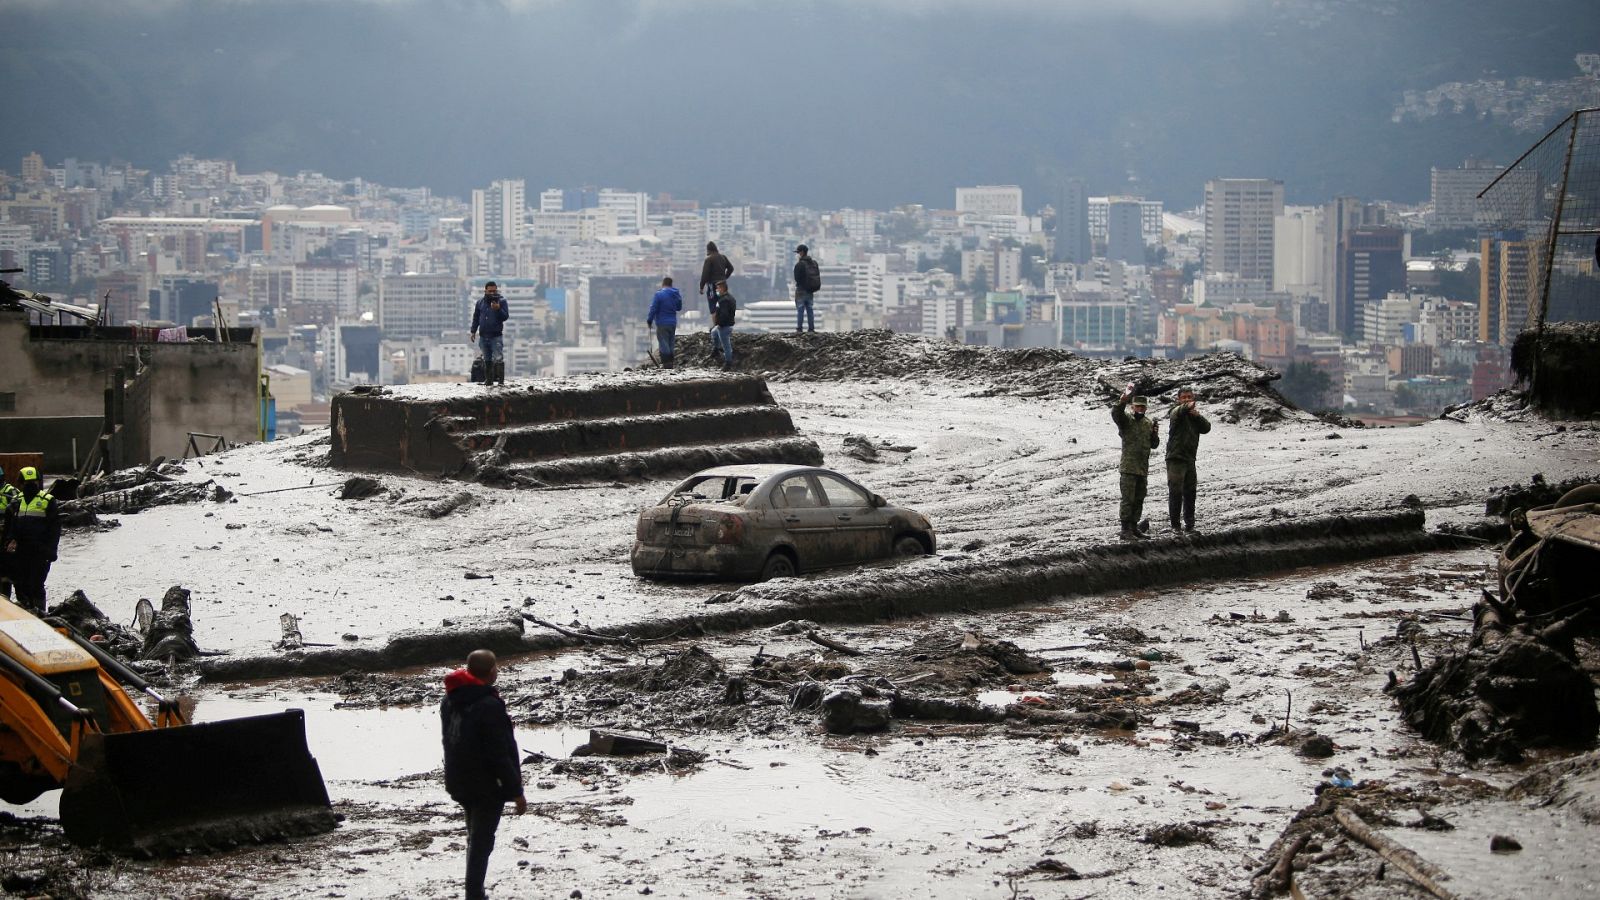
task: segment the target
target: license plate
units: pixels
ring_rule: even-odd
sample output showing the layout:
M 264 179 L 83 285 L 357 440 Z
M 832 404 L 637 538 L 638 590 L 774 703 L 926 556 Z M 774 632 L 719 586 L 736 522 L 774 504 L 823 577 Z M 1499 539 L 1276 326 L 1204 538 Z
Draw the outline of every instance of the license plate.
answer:
M 695 528 L 692 526 L 680 526 L 672 529 L 671 534 L 677 537 L 692 537 L 695 533 Z

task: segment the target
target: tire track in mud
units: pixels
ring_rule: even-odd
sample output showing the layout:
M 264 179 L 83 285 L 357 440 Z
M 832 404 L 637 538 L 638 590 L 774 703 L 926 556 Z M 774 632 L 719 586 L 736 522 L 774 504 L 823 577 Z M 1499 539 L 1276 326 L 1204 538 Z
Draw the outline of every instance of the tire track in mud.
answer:
M 883 621 L 915 615 L 1005 607 L 1051 599 L 1280 572 L 1313 564 L 1322 565 L 1451 547 L 1451 539 L 1425 532 L 1420 509 L 1292 520 L 1277 524 L 1146 542 L 1039 550 L 985 558 L 915 562 L 900 566 L 857 570 L 841 578 L 785 579 L 738 589 L 714 612 L 647 619 L 593 629 L 603 637 L 645 640 L 681 635 L 740 631 L 800 618 L 829 623 Z M 397 632 L 383 648 L 339 648 L 270 656 L 209 658 L 199 664 L 206 679 L 224 681 L 386 670 L 453 661 L 482 646 L 507 655 L 581 646 L 582 640 L 555 633 L 524 634 L 520 615 L 516 617 L 446 629 Z

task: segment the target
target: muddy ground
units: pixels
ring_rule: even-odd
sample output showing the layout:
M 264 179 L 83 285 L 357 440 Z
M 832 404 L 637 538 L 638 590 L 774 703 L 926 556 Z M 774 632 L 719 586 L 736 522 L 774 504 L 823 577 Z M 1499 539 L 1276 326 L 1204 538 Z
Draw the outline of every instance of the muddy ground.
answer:
M 1481 853 L 1475 830 L 1404 830 L 1418 806 L 1458 820 L 1494 819 L 1463 804 L 1516 806 L 1503 790 L 1561 753 L 1540 751 L 1518 767 L 1456 760 L 1407 730 L 1382 685 L 1415 665 L 1410 645 L 1394 640 L 1400 621 L 1419 622 L 1418 659 L 1462 638 L 1493 551 L 1475 547 L 1158 590 L 1057 598 L 1001 611 L 944 614 L 869 625 L 823 621 L 515 659 L 503 683 L 528 757 L 531 815 L 504 823 L 490 881 L 498 896 L 1035 897 L 1240 896 L 1321 785 L 1348 777 L 1382 815 L 1373 825 L 1407 840 L 1464 842 L 1426 847 L 1466 871 L 1487 864 L 1462 896 L 1496 896 L 1510 868 L 1547 896 L 1587 896 L 1597 887 L 1586 857 L 1566 852 L 1594 832 L 1561 812 L 1514 856 Z M 326 467 L 327 437 L 315 435 L 248 447 L 163 470 L 202 499 L 117 515 L 67 535 L 49 587 L 56 600 L 79 588 L 116 622 L 178 583 L 190 590 L 196 644 L 227 659 L 280 652 L 280 613 L 296 615 L 306 647 L 380 648 L 394 633 L 528 612 L 560 625 L 610 629 L 768 603 L 771 591 L 716 583 L 652 583 L 633 578 L 627 561 L 635 512 L 667 492 L 667 481 L 520 491 L 386 474 L 341 500 L 348 473 Z M 926 512 L 939 530 L 940 554 L 894 566 L 927 574 L 1009 564 L 1114 542 L 1118 449 L 1103 394 L 1141 373 L 1048 357 L 1017 371 L 958 355 L 922 369 L 871 364 L 875 346 L 862 345 L 837 381 L 817 348 L 774 349 L 773 394 L 836 467 L 893 501 Z M 147 864 L 82 853 L 63 845 L 51 794 L 0 822 L 0 889 L 29 896 L 454 896 L 461 866 L 462 830 L 440 781 L 436 706 L 441 667 L 225 684 L 174 671 L 206 720 L 300 706 L 344 825 L 331 836 L 213 856 Z M 1596 424 L 1471 411 L 1410 429 L 1355 429 L 1280 408 L 1249 369 L 1220 369 L 1202 406 L 1217 427 L 1201 441 L 1199 523 L 1208 532 L 1324 516 L 1421 507 L 1430 527 L 1480 525 L 1490 490 L 1600 474 Z M 621 760 L 569 756 L 597 726 L 647 732 L 682 752 Z M 847 721 L 883 730 L 830 734 L 813 701 L 851 686 L 862 702 Z M 788 588 L 823 593 L 872 580 L 853 568 L 810 576 Z M 1369 896 L 1404 896 L 1366 871 L 1352 875 Z M 1146 510 L 1159 530 L 1166 511 L 1158 477 Z M 862 655 L 825 649 L 807 636 L 811 630 Z
M 1464 618 L 1485 577 L 1488 553 L 1469 549 L 1261 579 L 1079 600 L 977 617 L 943 617 L 817 631 L 862 655 L 844 655 L 811 642 L 812 623 L 633 649 L 611 646 L 515 661 L 501 682 L 525 751 L 531 814 L 504 821 L 489 883 L 497 896 L 876 897 L 1055 897 L 1240 896 L 1291 818 L 1334 778 L 1349 774 L 1355 794 L 1382 795 L 1380 828 L 1462 871 L 1463 896 L 1498 896 L 1507 883 L 1554 897 L 1593 896 L 1600 870 L 1575 851 L 1594 835 L 1573 810 L 1527 810 L 1502 792 L 1554 753 L 1518 766 L 1466 766 L 1408 732 L 1382 688 L 1389 672 L 1412 668 L 1411 646 L 1396 639 L 1403 622 L 1426 660 L 1471 628 Z M 53 824 L 7 821 L 3 867 L 52 889 L 75 884 L 86 896 L 388 896 L 453 897 L 461 856 L 461 827 L 440 782 L 435 704 L 443 668 L 246 686 L 199 686 L 199 718 L 218 718 L 289 705 L 308 709 L 312 743 L 345 821 L 334 835 L 211 857 L 154 863 L 114 861 L 65 848 Z M 895 717 L 882 732 L 829 735 L 817 710 L 791 708 L 793 685 L 850 678 L 990 721 Z M 676 750 L 669 756 L 571 757 L 592 728 L 620 728 L 653 736 Z M 1523 855 L 1491 854 L 1478 832 L 1493 827 L 1520 835 Z M 1452 833 L 1406 828 L 1427 814 L 1457 823 Z M 1407 896 L 1392 878 L 1375 896 Z M 1492 822 L 1471 807 L 1498 801 Z M 1600 672 L 1592 646 L 1586 664 Z

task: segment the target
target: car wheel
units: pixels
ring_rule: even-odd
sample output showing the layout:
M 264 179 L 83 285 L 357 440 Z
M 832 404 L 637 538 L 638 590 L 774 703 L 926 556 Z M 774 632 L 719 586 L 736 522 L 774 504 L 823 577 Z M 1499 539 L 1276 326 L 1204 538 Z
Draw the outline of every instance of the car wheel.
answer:
M 893 550 L 896 556 L 920 556 L 926 553 L 925 547 L 919 539 L 909 534 L 896 539 Z
M 795 560 L 783 551 L 774 551 L 768 558 L 762 570 L 760 580 L 765 581 L 778 578 L 795 576 L 797 571 Z

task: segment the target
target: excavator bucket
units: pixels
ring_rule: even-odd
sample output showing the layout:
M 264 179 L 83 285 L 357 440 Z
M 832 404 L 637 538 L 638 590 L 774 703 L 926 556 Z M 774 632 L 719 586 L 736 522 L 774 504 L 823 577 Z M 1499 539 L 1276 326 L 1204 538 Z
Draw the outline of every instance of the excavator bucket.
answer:
M 150 730 L 84 736 L 76 764 L 71 768 L 60 800 L 60 820 L 67 837 L 74 843 L 140 856 L 161 856 L 223 849 L 242 843 L 254 843 L 330 831 L 337 824 L 317 763 L 308 750 L 303 711 L 292 709 L 280 713 Z

